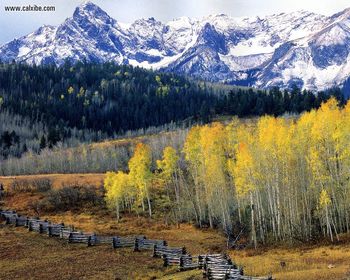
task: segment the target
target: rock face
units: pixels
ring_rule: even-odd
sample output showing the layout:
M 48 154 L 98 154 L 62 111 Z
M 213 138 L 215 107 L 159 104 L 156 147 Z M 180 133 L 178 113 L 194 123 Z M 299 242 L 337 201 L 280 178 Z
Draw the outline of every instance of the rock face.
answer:
M 267 88 L 274 86 L 288 87 L 294 84 L 307 89 L 319 90 L 342 85 L 350 75 L 350 8 L 330 17 L 320 15 L 304 11 L 253 18 L 233 18 L 226 15 L 212 15 L 199 20 L 183 17 L 164 24 L 153 18 L 138 20 L 131 24 L 119 23 L 100 8 L 91 2 L 86 2 L 75 9 L 73 16 L 57 27 L 43 26 L 31 34 L 12 41 L 0 47 L 0 60 L 6 62 L 14 60 L 31 64 L 44 64 L 53 63 L 60 66 L 67 60 L 74 61 L 104 62 L 109 61 L 189 75 L 210 81 Z

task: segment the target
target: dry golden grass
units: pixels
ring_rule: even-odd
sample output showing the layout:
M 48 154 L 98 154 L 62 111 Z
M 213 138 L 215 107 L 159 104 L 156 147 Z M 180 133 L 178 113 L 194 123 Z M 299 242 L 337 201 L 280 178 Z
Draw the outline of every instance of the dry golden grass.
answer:
M 0 182 L 4 184 L 5 189 L 15 180 L 22 180 L 45 179 L 50 179 L 52 183 L 54 188 L 58 188 L 64 185 L 70 185 L 74 184 L 85 185 L 99 186 L 103 185 L 103 182 L 105 174 L 91 173 L 89 174 L 51 174 L 33 175 L 11 176 L 0 176 Z
M 174 270 L 163 270 L 162 262 L 149 258 L 150 252 L 136 254 L 128 250 L 113 251 L 109 247 L 89 248 L 77 245 L 68 246 L 60 241 L 31 233 L 23 229 L 16 229 L 0 228 L 0 279 L 46 279 L 59 277 L 63 279 L 119 279 L 161 279 L 165 280 L 200 279 L 201 275 L 198 271 L 173 274 Z M 265 248 L 255 251 L 250 249 L 229 252 L 233 260 L 244 268 L 247 275 L 267 275 L 271 273 L 275 279 L 292 280 L 314 280 L 331 279 L 350 280 L 350 242 L 344 244 L 311 246 L 303 245 L 296 248 L 287 247 Z M 150 238 L 167 240 L 170 246 L 184 246 L 193 254 L 225 251 L 225 238 L 218 231 L 210 230 L 200 230 L 189 224 L 182 224 L 179 229 L 175 225 L 167 226 L 162 221 L 128 215 L 123 216 L 121 221 L 117 223 L 115 218 L 109 211 L 101 209 L 80 209 L 79 212 L 49 213 L 41 213 L 42 217 L 57 222 L 63 222 L 74 225 L 80 230 L 102 234 L 125 235 L 142 234 Z M 30 206 L 31 202 L 41 200 L 45 194 L 24 193 L 6 197 L 5 208 L 16 209 L 20 212 L 31 216 L 35 214 Z M 80 184 L 87 183 L 99 185 L 104 175 L 99 174 L 75 175 L 58 175 L 42 175 L 50 178 L 54 183 L 54 187 L 59 187 L 63 183 L 71 182 Z M 280 262 L 285 262 L 286 266 L 282 268 Z M 139 264 L 139 268 L 135 269 L 135 264 Z
M 99 279 L 160 279 L 164 276 L 171 277 L 177 270 L 163 268 L 161 260 L 152 258 L 149 251 L 137 253 L 133 253 L 131 249 L 123 249 L 113 250 L 110 246 L 88 247 L 83 245 L 69 244 L 61 240 L 55 238 L 51 238 L 28 231 L 22 228 L 0 227 L 0 279 Z
M 240 265 L 244 266 L 244 270 L 247 274 L 256 275 L 266 275 L 272 273 L 273 277 L 277 279 L 290 280 L 296 279 L 301 280 L 344 279 L 350 279 L 350 244 L 343 244 L 341 245 L 333 245 L 309 247 L 304 246 L 299 248 L 280 248 L 270 249 L 264 252 L 259 253 L 249 250 L 230 252 L 230 256 Z M 284 268 L 281 267 L 281 262 L 287 263 Z
M 59 276 L 63 279 L 160 279 L 164 280 L 201 279 L 200 271 L 177 273 L 175 269 L 164 269 L 160 260 L 151 259 L 150 252 L 135 253 L 130 249 L 111 250 L 110 245 L 88 248 L 83 245 L 67 244 L 63 241 L 37 234 L 20 228 L 2 227 L 0 231 L 0 279 L 48 279 L 50 275 L 55 278 Z M 350 244 L 343 245 L 315 247 L 311 248 L 303 247 L 295 249 L 277 248 L 261 251 L 247 250 L 230 252 L 232 259 L 244 268 L 247 275 L 266 275 L 272 273 L 275 279 L 285 280 L 294 279 L 302 280 L 343 279 L 350 279 Z M 125 218 L 123 222 L 118 224 L 107 217 L 101 220 L 91 215 L 66 213 L 47 217 L 57 221 L 65 220 L 73 223 L 81 229 L 90 232 L 92 228 L 98 229 L 100 233 L 113 234 L 146 234 L 150 238 L 163 238 L 168 240 L 171 246 L 180 246 L 185 245 L 191 253 L 216 252 L 224 250 L 224 238 L 216 232 L 208 230 L 202 231 L 188 225 L 183 225 L 179 228 L 163 226 L 144 218 Z M 286 262 L 286 268 L 281 268 L 280 261 Z M 59 266 L 59 270 L 52 268 Z M 329 265 L 335 266 L 329 269 Z
M 221 252 L 225 251 L 225 239 L 217 231 L 211 230 L 201 230 L 196 228 L 192 225 L 186 224 L 182 224 L 179 228 L 175 226 L 167 226 L 154 220 L 143 217 L 137 217 L 133 216 L 125 217 L 118 223 L 115 218 L 106 213 L 104 216 L 102 212 L 98 214 L 94 213 L 77 213 L 68 212 L 54 215 L 42 215 L 41 218 L 50 220 L 58 223 L 63 222 L 67 225 L 73 225 L 80 230 L 91 233 L 96 233 L 102 235 L 115 235 L 119 236 L 138 235 L 144 235 L 149 239 L 159 239 L 166 240 L 170 246 L 177 247 L 185 247 L 190 252 L 194 254 L 205 253 Z

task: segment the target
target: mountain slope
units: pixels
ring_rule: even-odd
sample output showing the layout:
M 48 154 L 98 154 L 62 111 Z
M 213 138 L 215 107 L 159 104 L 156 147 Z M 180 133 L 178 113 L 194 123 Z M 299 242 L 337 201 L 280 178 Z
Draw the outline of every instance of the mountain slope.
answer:
M 73 62 L 82 60 L 96 62 L 113 61 L 120 64 L 127 64 L 193 76 L 211 81 L 268 88 L 274 86 L 288 87 L 295 83 L 299 86 L 309 89 L 320 90 L 342 84 L 350 74 L 349 56 L 350 44 L 350 9 L 328 17 L 304 11 L 251 18 L 233 18 L 226 15 L 213 15 L 200 19 L 180 18 L 164 24 L 153 18 L 136 20 L 133 24 L 119 23 L 96 5 L 90 2 L 85 2 L 74 10 L 73 16 L 57 27 L 45 26 L 28 35 L 12 41 L 0 47 L 0 59 L 6 62 L 14 60 L 32 64 L 53 63 L 61 66 L 67 58 Z
M 329 88 L 337 85 L 341 85 L 347 78 L 350 72 L 350 10 L 347 10 L 334 16 L 329 19 L 320 31 L 305 37 L 284 44 L 276 50 L 272 58 L 257 75 L 257 85 L 265 86 L 274 85 L 282 85 L 294 83 L 300 86 L 315 90 Z

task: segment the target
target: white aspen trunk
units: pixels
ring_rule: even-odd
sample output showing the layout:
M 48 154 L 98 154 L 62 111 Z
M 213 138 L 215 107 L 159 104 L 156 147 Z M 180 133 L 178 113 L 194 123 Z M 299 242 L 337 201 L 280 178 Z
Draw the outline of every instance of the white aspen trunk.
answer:
M 337 229 L 334 222 L 333 218 L 331 216 L 331 220 L 334 230 L 337 240 L 338 242 L 339 240 L 339 238 Z
M 333 238 L 333 236 L 331 226 L 329 219 L 328 207 L 326 204 L 326 218 L 327 230 L 332 242 L 334 241 Z
M 252 191 L 250 194 L 251 213 L 251 218 L 252 236 L 251 236 L 253 244 L 254 244 L 254 248 L 257 249 L 257 242 L 256 237 L 255 222 L 254 217 L 255 213 L 254 209 L 254 205 Z
M 120 219 L 120 213 L 119 204 L 119 200 L 116 204 L 116 208 L 117 218 L 118 223 Z
M 208 207 L 208 215 L 210 228 L 214 228 L 213 223 L 211 210 L 209 209 L 209 205 Z
M 152 210 L 150 198 L 148 191 L 147 192 L 147 198 L 148 208 L 149 216 L 151 219 L 152 215 Z
M 265 235 L 263 227 L 263 217 L 261 201 L 261 197 L 259 193 L 260 192 L 256 192 L 257 200 L 257 209 L 259 220 L 258 218 L 259 225 L 260 239 L 261 239 L 264 244 L 265 242 Z
M 272 196 L 271 191 L 272 193 L 272 189 L 269 185 L 268 187 L 268 201 L 270 213 L 270 217 L 271 217 L 270 219 L 272 226 L 273 235 L 276 236 L 276 230 L 275 221 L 275 217 L 274 219 L 275 214 L 273 205 Z
M 144 199 L 142 199 L 142 206 L 143 212 L 145 212 L 145 208 Z
M 196 169 L 195 172 L 194 181 L 195 189 L 195 193 L 199 215 L 199 227 L 202 228 L 202 220 L 203 218 L 201 204 L 199 192 L 199 191 L 198 173 Z
M 241 212 L 240 200 L 241 199 L 237 198 L 238 208 L 238 213 L 239 223 L 241 224 L 242 223 Z

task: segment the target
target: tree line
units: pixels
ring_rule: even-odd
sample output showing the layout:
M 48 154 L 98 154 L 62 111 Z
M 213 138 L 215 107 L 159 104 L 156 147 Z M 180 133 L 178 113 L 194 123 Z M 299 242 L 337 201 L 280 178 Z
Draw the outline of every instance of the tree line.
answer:
M 313 93 L 309 91 L 301 91 L 296 87 L 289 91 L 274 88 L 266 91 L 249 89 L 224 87 L 209 84 L 168 73 L 161 73 L 130 66 L 107 63 L 102 64 L 80 63 L 72 65 L 67 63 L 61 67 L 49 66 L 31 66 L 17 63 L 7 64 L 0 63 L 0 108 L 14 114 L 30 118 L 33 122 L 42 122 L 51 130 L 56 129 L 62 138 L 65 128 L 89 129 L 96 132 L 101 131 L 111 136 L 115 133 L 122 133 L 129 130 L 133 130 L 191 119 L 207 122 L 214 116 L 220 114 L 229 114 L 241 117 L 270 114 L 275 116 L 287 113 L 298 113 L 319 107 L 321 103 L 331 96 L 335 96 L 340 100 L 343 96 L 338 88 L 327 92 Z
M 27 158 L 37 158 L 39 162 L 43 156 L 56 153 L 57 149 L 65 149 L 87 143 L 116 138 L 128 131 L 142 130 L 151 127 L 163 127 L 170 123 L 182 127 L 197 123 L 207 123 L 219 115 L 236 115 L 242 118 L 267 114 L 277 116 L 288 113 L 297 114 L 319 107 L 321 103 L 334 96 L 343 104 L 345 99 L 338 88 L 323 92 L 315 93 L 308 91 L 301 91 L 295 87 L 288 91 L 275 88 L 268 90 L 259 90 L 211 84 L 168 73 L 160 73 L 139 68 L 111 63 L 99 64 L 83 63 L 71 64 L 67 63 L 61 67 L 49 66 L 33 66 L 17 63 L 6 64 L 0 63 L 0 155 L 6 174 L 13 169 L 14 175 L 34 168 L 27 165 Z M 69 170 L 82 170 L 84 166 L 92 166 L 87 169 L 91 171 L 93 165 L 87 163 L 83 165 L 75 164 Z M 42 171 L 42 168 L 37 168 L 34 172 Z M 100 166 L 94 171 L 101 171 Z M 51 153 L 46 150 L 56 150 Z M 55 171 L 62 171 L 62 167 Z M 45 171 L 50 172 L 51 168 Z
M 28 117 L 34 121 L 42 121 L 50 128 L 56 128 L 61 132 L 66 127 L 104 132 L 111 136 L 115 133 L 121 133 L 132 130 L 154 126 L 160 126 L 171 122 L 175 122 L 189 118 L 200 118 L 204 115 L 207 119 L 210 113 L 209 109 L 216 105 L 216 97 L 203 84 L 189 81 L 188 79 L 171 74 L 164 74 L 128 66 L 120 66 L 111 63 L 99 64 L 90 64 L 78 63 L 74 65 L 66 64 L 62 67 L 46 66 L 32 66 L 15 64 L 0 64 L 0 88 L 1 108 L 6 109 L 13 114 L 18 114 Z
M 162 156 L 154 159 L 150 147 L 144 143 L 137 144 L 126 171 L 108 172 L 104 183 L 107 203 L 120 220 L 124 212 L 146 213 L 150 216 L 163 214 L 167 220 L 175 222 L 194 222 L 200 227 L 221 227 L 228 237 L 237 236 L 242 228 L 248 233 L 252 244 L 256 247 L 258 243 L 265 243 L 273 241 L 312 241 L 323 236 L 333 241 L 339 238 L 340 233 L 350 232 L 350 186 L 349 179 L 350 157 L 350 102 L 341 108 L 334 97 L 318 108 L 304 113 L 299 118 L 264 116 L 254 120 L 244 121 L 235 118 L 228 124 L 216 123 L 200 126 L 194 126 L 189 132 L 182 147 L 178 148 L 169 146 L 164 148 Z
M 11 161 L 24 159 L 28 155 L 39 155 L 48 149 L 51 150 L 60 147 L 65 149 L 69 147 L 75 147 L 83 143 L 89 143 L 93 141 L 97 141 L 107 138 L 106 134 L 99 133 L 89 130 L 80 130 L 73 128 L 65 127 L 61 129 L 57 127 L 47 127 L 44 122 L 37 121 L 33 121 L 28 117 L 11 113 L 6 109 L 0 109 L 0 159 L 2 162 L 0 168 L 0 174 L 2 174 L 1 170 L 6 164 L 7 160 Z
M 128 161 L 133 153 L 135 141 L 142 141 L 150 145 L 155 156 L 159 156 L 166 145 L 172 145 L 179 148 L 183 143 L 188 131 L 187 127 L 181 128 L 175 124 L 169 124 L 164 126 L 138 130 L 139 131 L 131 131 L 119 136 L 114 136 L 117 139 L 98 143 L 89 143 L 92 141 L 90 137 L 85 139 L 85 143 L 75 137 L 68 139 L 64 142 L 58 142 L 52 149 L 48 145 L 38 153 L 30 149 L 20 157 L 9 157 L 1 161 L 0 168 L 0 175 L 7 176 L 34 174 L 67 173 L 103 173 L 109 170 L 126 170 Z M 33 140 L 36 147 L 41 146 L 40 137 Z M 87 137 L 89 134 L 83 134 Z

